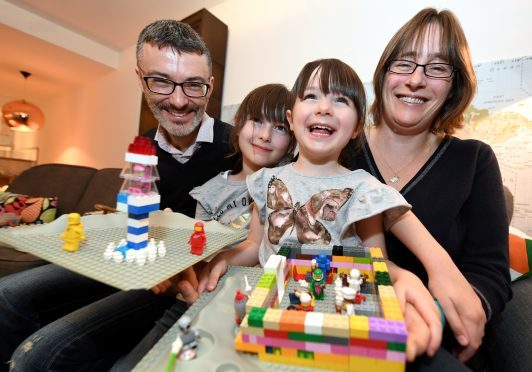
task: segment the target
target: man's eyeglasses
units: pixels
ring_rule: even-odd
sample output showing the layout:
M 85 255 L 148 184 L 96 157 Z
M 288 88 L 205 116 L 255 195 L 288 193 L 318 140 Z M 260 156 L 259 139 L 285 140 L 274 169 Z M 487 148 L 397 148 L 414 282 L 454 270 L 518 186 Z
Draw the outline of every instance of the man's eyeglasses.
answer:
M 440 63 L 418 64 L 412 61 L 404 60 L 392 60 L 389 65 L 388 70 L 393 73 L 398 74 L 411 74 L 415 71 L 417 67 L 423 67 L 424 74 L 429 77 L 436 78 L 450 78 L 456 69 L 452 65 L 445 63 Z
M 166 95 L 171 95 L 175 90 L 176 86 L 180 87 L 185 95 L 191 98 L 198 98 L 205 97 L 210 89 L 210 85 L 206 83 L 193 81 L 187 81 L 180 83 L 178 83 L 168 79 L 159 77 L 143 76 L 143 80 L 144 80 L 148 89 L 152 92 L 157 94 Z

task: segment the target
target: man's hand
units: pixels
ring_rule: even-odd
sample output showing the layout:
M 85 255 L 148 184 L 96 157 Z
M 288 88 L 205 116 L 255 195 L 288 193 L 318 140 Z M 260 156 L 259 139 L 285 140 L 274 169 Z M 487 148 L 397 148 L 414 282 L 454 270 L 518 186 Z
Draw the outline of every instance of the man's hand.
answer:
M 204 267 L 201 273 L 199 278 L 198 291 L 201 294 L 205 289 L 211 291 L 215 289 L 218 282 L 221 276 L 227 272 L 228 266 L 227 260 L 223 259 L 223 254 L 215 258 Z
M 199 296 L 198 290 L 198 282 L 196 274 L 193 268 L 189 268 L 184 271 L 158 284 L 151 289 L 153 293 L 157 295 L 176 296 L 180 293 L 185 302 L 190 305 L 196 301 Z

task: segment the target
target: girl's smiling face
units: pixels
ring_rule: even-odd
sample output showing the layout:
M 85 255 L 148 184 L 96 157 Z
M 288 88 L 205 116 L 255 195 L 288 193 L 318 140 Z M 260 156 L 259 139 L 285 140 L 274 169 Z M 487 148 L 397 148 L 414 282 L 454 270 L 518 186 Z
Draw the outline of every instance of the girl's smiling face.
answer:
M 299 146 L 299 156 L 318 164 L 322 164 L 330 162 L 338 162 L 341 151 L 346 146 L 350 139 L 354 138 L 357 134 L 358 113 L 352 100 L 342 94 L 330 92 L 326 95 L 320 87 L 320 69 L 314 71 L 305 90 L 302 98 L 297 98 L 292 110 L 287 110 L 287 117 L 290 124 L 290 128 L 294 133 Z
M 238 142 L 241 153 L 242 151 L 243 168 L 253 172 L 264 167 L 273 167 L 287 155 L 287 151 L 290 143 L 290 129 L 283 123 L 277 123 L 268 121 L 261 119 L 248 119 L 238 134 Z

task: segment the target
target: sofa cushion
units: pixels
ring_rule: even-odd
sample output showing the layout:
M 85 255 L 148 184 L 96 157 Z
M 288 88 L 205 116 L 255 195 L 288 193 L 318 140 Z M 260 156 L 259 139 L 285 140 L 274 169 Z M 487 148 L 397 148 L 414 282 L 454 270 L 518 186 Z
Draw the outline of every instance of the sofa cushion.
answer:
M 121 168 L 103 168 L 103 169 L 96 171 L 85 190 L 83 195 L 76 208 L 77 213 L 83 214 L 95 210 L 94 206 L 96 203 L 114 207 L 116 204 L 116 198 L 123 181 L 120 177 Z
M 76 165 L 62 164 L 41 164 L 28 169 L 15 178 L 6 191 L 14 193 L 52 197 L 58 196 L 57 216 L 67 213 L 77 212 L 77 207 L 92 177 L 98 171 L 94 168 Z
M 47 223 L 52 221 L 56 218 L 57 197 L 27 196 L 29 195 L 16 194 L 8 192 L 0 192 L 0 212 L 8 214 L 13 214 L 20 217 L 20 224 L 38 224 Z M 9 224 L 12 226 L 15 224 Z

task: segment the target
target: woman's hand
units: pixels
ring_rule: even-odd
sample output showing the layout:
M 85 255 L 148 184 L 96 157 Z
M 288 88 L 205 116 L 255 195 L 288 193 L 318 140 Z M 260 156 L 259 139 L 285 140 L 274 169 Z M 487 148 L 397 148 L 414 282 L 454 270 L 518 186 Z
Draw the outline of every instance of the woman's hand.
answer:
M 446 265 L 440 265 L 438 269 L 429 271 L 429 289 L 434 297 L 438 300 L 457 341 L 461 347 L 456 353 L 460 361 L 464 362 L 470 359 L 475 353 L 481 345 L 487 319 L 483 308 L 480 299 L 464 276 L 458 269 L 452 261 Z
M 397 266 L 392 262 L 386 261 L 396 294 L 405 318 L 405 323 L 409 334 L 407 344 L 407 360 L 412 361 L 416 357 L 426 352 L 429 356 L 433 356 L 439 348 L 441 343 L 443 330 L 440 312 L 434 301 L 433 297 L 418 277 L 412 273 Z

